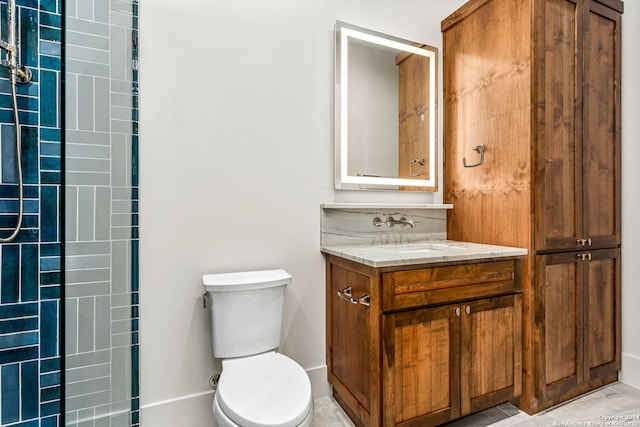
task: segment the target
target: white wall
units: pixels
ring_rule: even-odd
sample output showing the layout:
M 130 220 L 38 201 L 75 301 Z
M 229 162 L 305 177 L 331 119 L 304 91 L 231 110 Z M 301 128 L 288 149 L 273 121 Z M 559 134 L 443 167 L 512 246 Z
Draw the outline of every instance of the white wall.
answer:
M 282 351 L 299 362 L 312 376 L 317 397 L 327 392 L 325 373 L 324 261 L 319 251 L 319 203 L 327 201 L 408 202 L 440 202 L 441 195 L 333 191 L 333 25 L 337 19 L 441 47 L 440 21 L 465 1 L 461 0 L 407 0 L 400 2 L 377 0 L 245 0 L 241 1 L 201 0 L 153 0 L 140 3 L 141 59 L 140 231 L 141 235 L 141 398 L 143 426 L 211 425 L 208 378 L 216 369 L 211 356 L 208 319 L 200 301 L 202 273 L 282 267 L 294 276 L 286 298 Z M 631 162 L 640 158 L 640 147 L 634 141 L 638 124 L 632 122 L 640 109 L 640 93 L 629 77 L 625 81 L 623 145 L 626 170 L 624 176 L 625 260 L 640 254 L 640 225 L 633 223 L 638 207 L 638 171 Z M 640 300 L 636 284 L 640 271 L 640 263 L 626 262 L 624 271 L 626 312 L 624 352 L 630 360 L 640 360 L 640 341 L 630 328 L 640 323 L 640 313 L 631 307 L 629 299 Z M 640 24 L 637 2 L 628 1 L 625 19 L 625 76 L 632 76 L 640 64 L 631 40 L 638 40 Z
M 640 83 L 637 78 L 640 67 L 640 52 L 637 47 L 640 36 L 640 0 L 626 0 L 623 18 L 622 35 L 622 166 L 622 225 L 623 229 L 622 254 L 622 333 L 622 381 L 640 388 L 640 311 L 637 306 L 640 301 L 640 231 L 640 169 L 637 164 L 640 157 L 640 145 L 638 141 L 640 134 Z

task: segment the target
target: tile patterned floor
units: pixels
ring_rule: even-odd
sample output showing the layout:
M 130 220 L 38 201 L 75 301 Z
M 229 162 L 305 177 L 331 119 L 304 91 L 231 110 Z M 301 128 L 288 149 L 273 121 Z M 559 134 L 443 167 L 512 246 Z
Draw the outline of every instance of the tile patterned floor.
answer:
M 593 392 L 551 409 L 532 416 L 526 414 L 511 404 L 505 404 L 471 416 L 449 423 L 446 427 L 540 427 L 567 426 L 640 427 L 640 390 L 622 383 L 616 383 Z M 328 397 L 316 401 L 312 427 L 345 427 L 353 425 L 332 398 Z

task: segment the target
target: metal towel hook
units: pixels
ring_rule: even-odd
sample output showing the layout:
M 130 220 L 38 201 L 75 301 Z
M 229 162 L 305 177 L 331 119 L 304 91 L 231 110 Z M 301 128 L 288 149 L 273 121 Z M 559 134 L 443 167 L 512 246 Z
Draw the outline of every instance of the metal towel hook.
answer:
M 423 166 L 424 166 L 426 162 L 424 158 L 420 159 L 414 159 L 409 162 L 409 172 L 410 176 L 418 176 L 422 175 L 423 171 Z M 419 165 L 418 170 L 417 172 L 414 172 L 414 164 L 418 164 Z
M 463 164 L 465 168 L 476 167 L 482 165 L 484 161 L 484 145 L 479 145 L 475 147 L 473 147 L 473 150 L 478 151 L 480 155 L 480 159 L 478 163 L 467 165 L 466 160 L 466 158 L 463 158 Z

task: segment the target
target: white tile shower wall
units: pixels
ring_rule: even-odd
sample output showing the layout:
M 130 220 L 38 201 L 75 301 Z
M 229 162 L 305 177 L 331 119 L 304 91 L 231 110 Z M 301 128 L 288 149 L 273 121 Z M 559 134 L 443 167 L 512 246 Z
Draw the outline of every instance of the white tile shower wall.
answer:
M 132 193 L 133 144 L 132 140 L 134 109 L 132 86 L 135 78 L 132 66 L 132 37 L 134 13 L 131 0 L 74 0 L 67 3 L 66 56 L 66 268 L 66 406 L 67 426 L 90 424 L 114 427 L 131 425 L 132 371 L 134 362 L 131 351 L 133 326 L 132 276 L 132 221 L 136 208 Z

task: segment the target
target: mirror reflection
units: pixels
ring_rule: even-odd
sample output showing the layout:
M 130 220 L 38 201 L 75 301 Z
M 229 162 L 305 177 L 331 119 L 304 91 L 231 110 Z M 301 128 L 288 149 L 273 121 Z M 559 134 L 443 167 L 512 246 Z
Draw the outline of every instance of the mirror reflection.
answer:
M 437 52 L 435 48 L 338 21 L 336 25 L 336 189 L 383 189 L 421 191 L 436 191 L 436 110 Z

